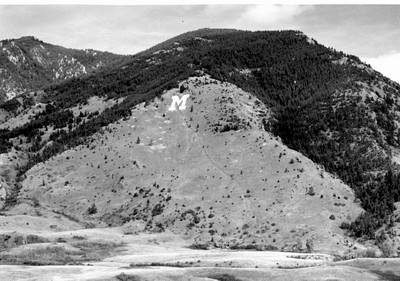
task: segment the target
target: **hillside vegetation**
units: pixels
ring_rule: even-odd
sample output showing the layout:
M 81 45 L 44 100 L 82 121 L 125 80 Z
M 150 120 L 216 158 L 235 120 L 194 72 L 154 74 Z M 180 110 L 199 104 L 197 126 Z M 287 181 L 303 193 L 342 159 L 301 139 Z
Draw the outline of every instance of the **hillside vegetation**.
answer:
M 281 138 L 283 143 L 321 165 L 329 172 L 335 174 L 353 189 L 365 212 L 357 220 L 341 225 L 356 237 L 375 238 L 376 232 L 383 225 L 390 227 L 393 223 L 392 214 L 395 209 L 394 203 L 400 200 L 398 165 L 392 160 L 392 150 L 399 147 L 398 125 L 399 119 L 399 100 L 400 86 L 386 78 L 363 63 L 356 57 L 325 47 L 298 31 L 282 31 L 256 32 L 213 30 L 206 29 L 182 35 L 132 57 L 131 61 L 83 78 L 76 78 L 44 89 L 44 93 L 40 98 L 28 97 L 22 100 L 14 99 L 1 106 L 4 111 L 16 110 L 39 101 L 45 105 L 45 109 L 36 115 L 27 123 L 19 127 L 0 131 L 2 152 L 9 151 L 12 145 L 29 152 L 29 161 L 21 170 L 21 175 L 28 169 L 68 149 L 87 143 L 88 138 L 106 126 L 119 120 L 132 118 L 132 107 L 160 96 L 167 90 L 177 87 L 178 83 L 202 71 L 221 81 L 227 81 L 253 94 L 271 110 L 271 118 L 262 125 L 264 129 Z M 75 116 L 70 108 L 85 104 L 93 95 L 112 100 L 124 99 L 101 112 Z
M 287 148 L 280 140 L 264 130 L 264 125 L 269 123 L 270 111 L 257 98 L 229 83 L 223 83 L 204 75 L 182 81 L 179 88 L 173 88 L 154 100 L 134 107 L 131 116 L 105 127 L 103 134 L 95 134 L 87 143 L 66 151 L 42 163 L 36 165 L 26 173 L 19 195 L 19 202 L 31 203 L 33 198 L 37 203 L 37 209 L 49 209 L 73 217 L 76 221 L 109 226 L 119 226 L 133 221 L 137 224 L 132 231 L 146 230 L 155 232 L 170 230 L 193 240 L 193 247 L 205 248 L 212 247 L 239 249 L 277 250 L 310 252 L 321 251 L 345 254 L 355 245 L 345 237 L 339 227 L 342 222 L 352 222 L 362 210 L 354 201 L 354 194 L 348 186 L 299 153 Z M 189 94 L 185 109 L 170 111 L 172 96 Z

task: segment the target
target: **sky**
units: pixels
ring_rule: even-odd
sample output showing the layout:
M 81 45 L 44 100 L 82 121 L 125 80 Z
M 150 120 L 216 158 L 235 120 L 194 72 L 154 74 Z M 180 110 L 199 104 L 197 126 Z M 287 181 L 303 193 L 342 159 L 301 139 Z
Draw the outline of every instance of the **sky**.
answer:
M 300 30 L 320 43 L 359 57 L 377 70 L 395 81 L 400 82 L 400 5 L 201 5 L 175 6 L 167 5 L 135 6 L 100 6 L 68 5 L 48 6 L 44 5 L 28 6 L 10 6 L 0 5 L 0 39 L 16 38 L 28 35 L 32 35 L 46 42 L 72 48 L 90 48 L 124 54 L 134 54 L 181 33 L 201 28 L 232 28 L 248 30 L 274 30 L 291 29 Z

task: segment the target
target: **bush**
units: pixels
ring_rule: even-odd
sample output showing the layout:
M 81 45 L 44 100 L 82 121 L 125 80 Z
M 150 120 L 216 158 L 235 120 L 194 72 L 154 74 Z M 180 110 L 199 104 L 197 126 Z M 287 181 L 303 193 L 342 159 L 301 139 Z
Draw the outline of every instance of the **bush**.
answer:
M 374 258 L 378 257 L 376 249 L 372 248 L 367 248 L 364 253 L 363 256 L 366 257 L 370 258 Z
M 97 212 L 97 208 L 95 204 L 96 203 L 92 203 L 92 205 L 88 208 L 87 213 L 90 215 L 96 214 Z
M 141 281 L 142 279 L 138 276 L 132 275 L 128 275 L 124 273 L 122 273 L 117 276 L 116 277 L 117 280 L 122 281 Z
M 312 186 L 310 187 L 309 187 L 306 194 L 312 196 L 316 195 L 315 194 L 314 187 Z
M 211 275 L 207 277 L 213 279 L 220 281 L 242 281 L 242 280 L 237 278 L 234 276 L 230 274 L 214 274 L 216 275 Z

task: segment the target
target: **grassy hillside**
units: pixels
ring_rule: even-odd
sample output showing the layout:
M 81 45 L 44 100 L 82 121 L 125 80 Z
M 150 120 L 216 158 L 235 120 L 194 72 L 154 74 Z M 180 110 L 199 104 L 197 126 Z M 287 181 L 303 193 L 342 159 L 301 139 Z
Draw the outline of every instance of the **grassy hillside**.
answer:
M 246 248 L 250 249 L 296 251 L 320 251 L 344 254 L 355 245 L 344 236 L 340 227 L 341 222 L 352 222 L 362 209 L 354 202 L 354 194 L 348 186 L 299 153 L 288 148 L 275 137 L 264 130 L 264 125 L 270 121 L 270 112 L 258 99 L 231 84 L 200 76 L 185 80 L 180 88 L 171 89 L 154 101 L 134 107 L 131 116 L 105 127 L 103 134 L 95 134 L 90 141 L 67 151 L 35 166 L 27 172 L 19 196 L 21 202 L 37 202 L 37 209 L 50 209 L 74 218 L 78 221 L 111 226 L 116 226 L 133 221 L 142 226 L 138 230 L 158 231 L 171 230 L 192 239 L 194 247 Z M 185 110 L 169 111 L 172 96 L 190 94 Z
M 78 78 L 44 89 L 45 93 L 39 101 L 47 105 L 44 111 L 36 115 L 34 119 L 20 127 L 0 132 L 3 140 L 2 149 L 7 152 L 12 143 L 30 151 L 30 161 L 22 172 L 38 163 L 42 162 L 63 151 L 81 144 L 87 144 L 87 139 L 103 127 L 122 118 L 130 119 L 132 106 L 160 96 L 166 90 L 176 87 L 179 82 L 201 70 L 222 81 L 228 81 L 257 96 L 272 112 L 271 121 L 263 127 L 281 138 L 283 142 L 291 148 L 300 152 L 338 176 L 347 184 L 353 188 L 366 213 L 353 223 L 342 225 L 357 237 L 365 235 L 373 238 L 376 230 L 388 221 L 394 209 L 394 202 L 400 200 L 397 166 L 391 159 L 392 149 L 399 147 L 398 131 L 400 86 L 379 74 L 356 58 L 323 46 L 298 31 L 264 32 L 222 31 L 205 30 L 183 35 L 135 56 L 127 63 L 84 78 Z M 125 99 L 100 113 L 87 116 L 74 116 L 70 109 L 85 103 L 92 95 L 107 99 Z M 2 106 L 18 106 L 9 104 Z

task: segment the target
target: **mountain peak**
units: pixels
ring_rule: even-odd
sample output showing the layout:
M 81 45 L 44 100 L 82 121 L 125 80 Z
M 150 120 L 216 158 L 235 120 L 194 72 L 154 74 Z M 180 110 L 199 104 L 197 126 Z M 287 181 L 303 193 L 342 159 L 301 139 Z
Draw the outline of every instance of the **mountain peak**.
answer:
M 41 41 L 35 37 L 31 35 L 27 35 L 29 36 L 23 36 L 15 40 L 20 41 Z
M 125 57 L 111 53 L 89 50 L 80 50 L 70 49 L 55 45 L 46 43 L 31 35 L 13 39 L 7 39 L 0 42 L 0 63 L 2 67 L 0 74 L 0 101 L 11 99 L 25 92 L 37 89 L 51 83 L 85 75 Z
M 26 36 L 22 36 L 18 38 L 14 38 L 6 39 L 1 40 L 1 42 L 5 43 L 10 42 L 17 42 L 21 43 L 28 42 L 42 42 L 42 41 L 32 35 L 28 35 Z

